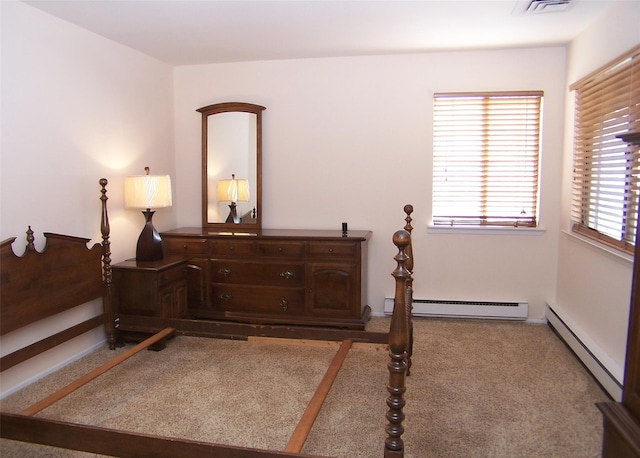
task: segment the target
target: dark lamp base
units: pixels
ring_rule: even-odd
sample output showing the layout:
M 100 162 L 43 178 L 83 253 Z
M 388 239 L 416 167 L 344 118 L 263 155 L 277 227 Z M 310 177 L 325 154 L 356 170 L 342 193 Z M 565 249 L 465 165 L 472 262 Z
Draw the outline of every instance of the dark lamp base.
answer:
M 230 210 L 230 212 L 225 222 L 228 223 L 233 223 L 237 224 L 241 221 L 240 220 L 237 214 L 237 207 L 236 203 L 232 202 L 229 206 Z
M 148 210 L 142 212 L 146 219 L 145 225 L 139 237 L 137 245 L 136 256 L 136 261 L 154 261 L 163 259 L 163 252 L 161 238 L 159 234 L 152 224 L 152 217 L 155 212 Z

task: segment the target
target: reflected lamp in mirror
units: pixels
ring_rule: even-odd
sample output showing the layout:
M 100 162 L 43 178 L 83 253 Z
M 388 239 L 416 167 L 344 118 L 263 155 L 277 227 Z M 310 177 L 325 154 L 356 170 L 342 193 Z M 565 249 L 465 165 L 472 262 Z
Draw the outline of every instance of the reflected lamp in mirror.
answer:
M 217 190 L 218 202 L 229 202 L 230 211 L 225 223 L 240 223 L 240 218 L 237 213 L 237 202 L 249 202 L 249 182 L 245 179 L 236 179 L 234 174 L 232 174 L 232 179 L 219 180 Z
M 149 168 L 145 166 L 145 175 L 131 176 L 125 177 L 124 199 L 126 208 L 141 209 L 146 221 L 137 243 L 136 254 L 136 261 L 155 261 L 163 258 L 163 252 L 161 238 L 159 234 L 152 224 L 153 209 L 170 207 L 172 203 L 171 181 L 169 175 L 149 175 Z

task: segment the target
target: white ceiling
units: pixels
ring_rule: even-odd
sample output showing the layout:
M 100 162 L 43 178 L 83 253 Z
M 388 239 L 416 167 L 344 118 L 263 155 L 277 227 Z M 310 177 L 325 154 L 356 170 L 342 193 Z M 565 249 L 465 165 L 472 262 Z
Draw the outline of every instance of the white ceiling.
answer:
M 467 49 L 541 46 L 565 44 L 571 40 L 615 2 L 636 0 L 572 0 L 567 10 L 528 14 L 521 13 L 532 0 L 349 0 L 228 1 L 214 0 L 33 0 L 26 3 L 172 65 L 381 54 Z M 548 10 L 562 9 L 565 0 L 543 0 L 550 3 Z

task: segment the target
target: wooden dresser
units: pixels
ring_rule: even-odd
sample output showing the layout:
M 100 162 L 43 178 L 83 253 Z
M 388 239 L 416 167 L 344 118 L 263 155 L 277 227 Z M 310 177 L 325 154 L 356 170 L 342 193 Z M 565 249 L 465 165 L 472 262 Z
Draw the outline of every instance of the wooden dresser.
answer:
M 372 233 L 367 231 L 350 231 L 345 235 L 340 231 L 263 229 L 258 231 L 236 232 L 209 230 L 205 228 L 180 228 L 161 234 L 165 255 L 170 256 L 176 255 L 188 257 L 188 315 L 193 318 L 203 318 L 229 320 L 260 324 L 280 324 L 330 326 L 363 330 L 371 312 L 366 296 L 367 241 Z

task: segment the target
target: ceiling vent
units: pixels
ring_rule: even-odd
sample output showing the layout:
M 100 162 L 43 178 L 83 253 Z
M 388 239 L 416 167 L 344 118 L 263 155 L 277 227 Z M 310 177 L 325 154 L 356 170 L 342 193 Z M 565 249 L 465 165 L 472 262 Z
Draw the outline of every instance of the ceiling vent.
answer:
M 529 15 L 546 13 L 557 12 L 562 12 L 566 11 L 571 7 L 575 0 L 518 0 L 514 13 L 518 14 Z

